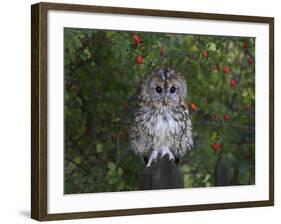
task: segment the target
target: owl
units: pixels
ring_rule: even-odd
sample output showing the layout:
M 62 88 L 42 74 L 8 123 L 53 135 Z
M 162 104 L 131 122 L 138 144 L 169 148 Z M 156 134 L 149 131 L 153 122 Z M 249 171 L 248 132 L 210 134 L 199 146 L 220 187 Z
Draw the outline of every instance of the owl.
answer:
M 181 158 L 185 153 L 193 147 L 192 125 L 187 106 L 185 102 L 187 95 L 187 85 L 183 76 L 175 70 L 170 68 L 158 68 L 150 73 L 143 82 L 141 86 L 136 109 L 131 126 L 130 135 L 130 146 L 136 154 L 148 158 L 147 167 L 151 166 L 153 162 L 157 161 L 158 157 L 168 155 L 169 160 L 175 160 Z

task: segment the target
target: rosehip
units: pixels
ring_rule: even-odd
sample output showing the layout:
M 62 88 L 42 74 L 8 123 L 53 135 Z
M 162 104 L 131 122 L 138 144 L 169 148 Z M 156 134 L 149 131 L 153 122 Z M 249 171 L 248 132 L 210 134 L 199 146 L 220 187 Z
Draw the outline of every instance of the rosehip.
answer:
M 243 48 L 246 49 L 250 46 L 249 45 L 247 41 L 246 40 L 243 44 Z
M 202 53 L 203 57 L 208 58 L 209 54 L 210 53 L 206 50 L 205 49 Z
M 211 146 L 213 151 L 216 152 L 218 152 L 221 148 L 221 144 L 219 143 L 213 143 Z
M 136 33 L 133 37 L 136 43 L 137 42 L 139 44 L 141 44 L 141 39 L 140 38 Z
M 253 64 L 254 62 L 253 58 L 249 57 L 247 60 L 248 64 Z
M 137 64 L 141 64 L 143 60 L 143 59 L 142 55 L 137 55 L 136 59 L 135 59 Z
M 230 71 L 230 67 L 228 66 L 224 66 L 223 69 L 224 74 L 228 74 Z
M 193 102 L 191 104 L 191 108 L 194 112 L 197 108 L 197 105 Z
M 165 50 L 162 46 L 160 49 L 160 56 L 164 56 L 165 52 Z
M 224 120 L 227 121 L 231 119 L 230 115 L 226 114 L 224 116 Z
M 230 83 L 231 87 L 236 87 L 237 85 L 237 80 L 233 78 L 230 80 Z

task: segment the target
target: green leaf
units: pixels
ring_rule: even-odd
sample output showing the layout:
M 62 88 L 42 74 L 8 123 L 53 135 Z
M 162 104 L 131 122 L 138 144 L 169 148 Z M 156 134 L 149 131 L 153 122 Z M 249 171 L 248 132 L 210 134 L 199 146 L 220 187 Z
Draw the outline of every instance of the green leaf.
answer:
M 103 150 L 103 144 L 102 143 L 98 143 L 96 146 L 96 149 L 98 153 L 101 153 Z
M 211 44 L 210 42 L 209 49 L 211 51 L 216 51 L 216 44 L 212 42 Z
M 120 166 L 117 170 L 117 171 L 120 177 L 121 175 L 122 177 L 123 171 L 123 170 Z
M 110 162 L 106 165 L 108 165 L 109 170 L 115 170 L 116 167 L 114 163 L 112 162 Z

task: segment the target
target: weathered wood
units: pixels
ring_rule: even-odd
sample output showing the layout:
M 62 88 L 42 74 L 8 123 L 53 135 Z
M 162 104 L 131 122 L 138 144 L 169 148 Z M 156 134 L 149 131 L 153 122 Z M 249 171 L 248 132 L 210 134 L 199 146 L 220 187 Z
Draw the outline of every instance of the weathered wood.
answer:
M 167 155 L 162 158 L 158 158 L 157 162 L 153 162 L 150 167 L 146 167 L 141 176 L 140 183 L 140 189 L 143 190 L 164 189 L 184 188 L 183 175 L 174 160 L 169 160 Z
M 230 185 L 230 181 L 229 170 L 227 162 L 223 156 L 222 154 L 221 154 L 218 159 L 215 168 L 215 186 L 228 186 Z

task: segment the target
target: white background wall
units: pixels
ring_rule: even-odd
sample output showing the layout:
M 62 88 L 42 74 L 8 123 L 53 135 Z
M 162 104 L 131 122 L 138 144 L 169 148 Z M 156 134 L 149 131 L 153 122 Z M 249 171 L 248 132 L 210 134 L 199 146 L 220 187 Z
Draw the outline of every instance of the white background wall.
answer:
M 0 223 L 36 223 L 29 218 L 30 214 L 30 5 L 37 2 L 29 0 L 1 1 L 0 15 L 0 106 L 0 178 Z M 77 1 L 64 0 L 70 3 L 89 4 L 147 8 L 174 10 L 194 11 L 263 16 L 275 16 L 275 89 L 275 115 L 275 162 L 276 177 L 275 191 L 276 206 L 274 207 L 223 210 L 169 214 L 122 217 L 77 220 L 73 220 L 51 223 L 95 223 L 99 224 L 112 223 L 178 223 L 193 224 L 202 223 L 206 224 L 211 223 L 217 224 L 222 223 L 234 224 L 241 223 L 280 223 L 281 216 L 280 173 L 281 167 L 279 150 L 281 145 L 280 136 L 280 105 L 277 101 L 281 93 L 279 86 L 280 82 L 280 54 L 281 48 L 279 40 L 281 39 L 280 26 L 281 19 L 279 1 L 275 0 L 187 0 L 183 1 L 179 0 L 151 0 L 147 1 L 143 0 L 94 0 L 90 1 L 84 0 Z M 59 0 L 55 2 L 65 2 Z

